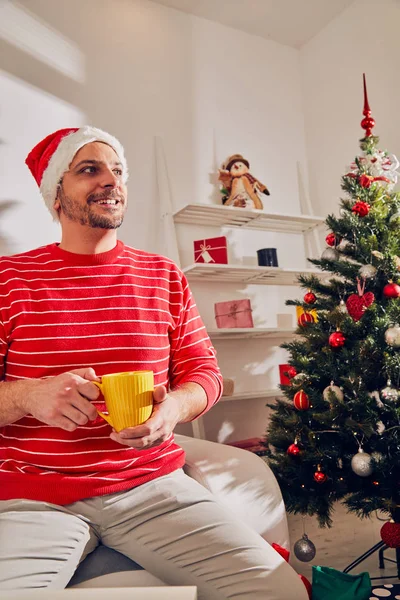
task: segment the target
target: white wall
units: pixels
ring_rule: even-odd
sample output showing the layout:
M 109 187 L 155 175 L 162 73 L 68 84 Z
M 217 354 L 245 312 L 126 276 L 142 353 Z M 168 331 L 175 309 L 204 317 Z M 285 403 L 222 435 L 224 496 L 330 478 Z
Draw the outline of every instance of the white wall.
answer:
M 300 59 L 309 172 L 310 192 L 316 212 L 323 215 L 337 210 L 340 193 L 340 177 L 359 151 L 358 142 L 363 133 L 360 125 L 363 107 L 362 73 L 366 72 L 369 100 L 372 114 L 376 121 L 375 134 L 380 136 L 381 147 L 400 156 L 400 131 L 398 101 L 400 93 L 400 81 L 398 76 L 400 49 L 399 25 L 400 21 L 400 3 L 396 0 L 356 0 L 353 4 L 333 21 L 300 51 Z
M 44 136 L 44 132 L 50 132 L 62 127 L 71 120 L 75 123 L 80 124 L 85 122 L 84 115 L 76 108 L 0 70 L 1 107 L 0 118 L 0 168 L 0 254 L 11 254 L 25 251 L 59 239 L 59 227 L 52 219 L 40 196 L 38 188 L 28 169 L 24 164 L 25 158 L 32 147 Z
M 298 164 L 304 176 L 306 166 L 298 51 L 173 10 L 145 0 L 71 0 L 67 3 L 50 0 L 23 0 L 22 4 L 36 17 L 68 39 L 80 49 L 84 62 L 85 81 L 82 85 L 6 42 L 0 42 L 0 66 L 21 80 L 59 99 L 60 106 L 71 105 L 76 112 L 61 114 L 55 121 L 50 116 L 53 111 L 35 102 L 29 118 L 38 124 L 34 132 L 38 140 L 56 127 L 76 125 L 83 113 L 88 122 L 109 131 L 121 139 L 125 146 L 131 173 L 128 214 L 120 236 L 125 242 L 148 250 L 165 252 L 165 244 L 158 224 L 161 211 L 155 159 L 155 136 L 159 137 L 165 156 L 174 208 L 190 202 L 220 202 L 216 184 L 216 170 L 228 154 L 241 152 L 250 160 L 252 173 L 270 188 L 271 196 L 265 199 L 265 208 L 274 212 L 300 213 Z M 236 344 L 221 342 L 217 348 L 224 375 L 236 378 L 237 390 L 272 388 L 279 381 L 277 363 L 284 362 L 284 353 L 265 340 Z M 284 299 L 297 294 L 290 288 L 204 285 L 192 285 L 198 305 L 208 327 L 214 327 L 213 301 L 251 297 L 256 325 L 276 327 L 276 313 L 292 311 L 284 306 Z M 264 399 L 248 403 L 222 403 L 206 418 L 207 432 L 210 439 L 233 440 L 264 434 L 267 418 Z M 302 236 L 253 232 L 249 234 L 228 230 L 230 262 L 254 263 L 257 248 L 276 245 L 281 267 L 305 267 Z M 192 240 L 218 235 L 220 231 L 211 228 L 179 227 L 179 240 L 182 266 L 193 262 Z M 18 118 L 9 96 L 1 94 L 1 108 L 11 114 L 24 146 L 34 142 L 18 125 Z M 31 226 L 39 228 L 43 217 L 39 211 Z M 21 151 L 16 159 L 21 173 L 25 173 Z M 14 190 L 11 178 L 8 186 Z

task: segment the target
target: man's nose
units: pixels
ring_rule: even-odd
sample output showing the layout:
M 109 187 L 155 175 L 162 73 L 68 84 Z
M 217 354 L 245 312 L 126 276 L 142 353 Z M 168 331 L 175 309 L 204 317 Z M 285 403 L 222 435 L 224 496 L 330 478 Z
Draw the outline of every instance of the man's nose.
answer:
M 109 169 L 108 168 L 106 172 L 105 172 L 101 183 L 102 187 L 109 187 L 114 188 L 118 187 L 119 182 L 119 178 L 117 174 L 112 171 L 114 170 Z

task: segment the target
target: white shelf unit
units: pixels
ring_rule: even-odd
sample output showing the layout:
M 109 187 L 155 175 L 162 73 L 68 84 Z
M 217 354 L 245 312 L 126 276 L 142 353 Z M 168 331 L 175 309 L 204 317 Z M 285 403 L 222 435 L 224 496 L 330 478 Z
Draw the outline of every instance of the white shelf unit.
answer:
M 258 229 L 275 232 L 288 233 L 304 233 L 313 229 L 317 226 L 324 224 L 324 218 L 306 215 L 294 215 L 288 214 L 268 213 L 255 209 L 245 209 L 220 205 L 194 203 L 188 204 L 173 214 L 173 219 L 175 223 L 181 223 L 193 225 L 205 225 L 219 227 L 243 227 L 249 229 Z
M 284 338 L 290 338 L 294 336 L 295 328 L 290 328 L 286 329 L 282 328 L 259 328 L 256 327 L 252 328 L 235 328 L 207 329 L 211 340 L 233 340 L 244 339 L 267 338 L 271 339 Z
M 277 389 L 272 389 L 270 390 L 257 391 L 253 391 L 237 392 L 230 396 L 222 396 L 219 402 L 238 401 L 254 399 L 269 399 L 283 396 L 281 390 Z
M 311 243 L 313 237 L 318 256 L 321 252 L 317 229 L 325 224 L 325 218 L 311 215 L 301 215 L 270 213 L 254 209 L 246 209 L 209 204 L 191 203 L 172 213 L 167 214 L 175 228 L 177 224 L 223 228 L 238 228 L 282 233 L 303 234 L 308 256 L 312 256 Z M 266 267 L 248 265 L 197 263 L 184 267 L 183 271 L 190 282 L 229 283 L 238 283 L 264 285 L 297 286 L 299 274 L 314 274 L 321 278 L 327 275 L 314 269 L 304 269 L 300 270 L 276 267 Z M 254 328 L 245 329 L 208 329 L 211 341 L 265 338 L 270 339 L 291 339 L 295 334 L 295 329 L 265 328 Z M 278 389 L 259 391 L 249 391 L 220 398 L 223 402 L 280 397 L 283 393 Z M 203 418 L 193 421 L 193 434 L 197 437 L 205 438 Z M 174 248 L 178 259 L 176 233 L 175 229 Z
M 278 267 L 250 266 L 246 266 L 227 264 L 196 263 L 182 269 L 189 282 L 194 281 L 203 281 L 219 283 L 241 283 L 263 285 L 284 285 L 289 286 L 298 285 L 298 277 L 300 274 L 309 275 L 313 274 L 319 277 L 326 275 L 314 269 L 306 269 L 298 270 L 286 269 Z

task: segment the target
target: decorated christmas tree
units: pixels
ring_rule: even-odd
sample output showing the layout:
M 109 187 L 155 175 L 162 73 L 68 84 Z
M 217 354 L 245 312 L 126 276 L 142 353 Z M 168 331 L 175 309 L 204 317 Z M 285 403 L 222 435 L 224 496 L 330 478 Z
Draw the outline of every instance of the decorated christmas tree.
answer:
M 321 526 L 330 526 L 334 503 L 340 501 L 360 517 L 366 517 L 376 510 L 383 511 L 395 523 L 387 523 L 382 530 L 382 540 L 393 542 L 393 535 L 399 536 L 396 542 L 400 546 L 400 287 L 400 195 L 394 191 L 399 163 L 395 157 L 380 149 L 379 140 L 372 132 L 375 123 L 371 115 L 364 78 L 364 117 L 361 124 L 366 133 L 360 141 L 361 151 L 342 178 L 343 197 L 340 201 L 339 216 L 329 215 L 325 221 L 329 232 L 326 238 L 327 247 L 320 258 L 309 261 L 321 270 L 321 274 L 300 277 L 299 282 L 306 292 L 302 300 L 288 300 L 286 304 L 300 306 L 304 311 L 299 320 L 296 339 L 283 345 L 289 352 L 287 375 L 291 385 L 280 385 L 284 397 L 271 404 L 272 414 L 266 436 L 268 451 L 267 459 L 279 482 L 288 512 L 317 516 Z

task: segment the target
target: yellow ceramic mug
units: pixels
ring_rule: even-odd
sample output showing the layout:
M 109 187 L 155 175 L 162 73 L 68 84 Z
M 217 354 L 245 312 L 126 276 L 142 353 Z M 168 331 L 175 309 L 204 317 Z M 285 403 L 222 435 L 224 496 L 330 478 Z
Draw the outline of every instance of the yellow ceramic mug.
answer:
M 149 418 L 152 412 L 153 406 L 154 375 L 152 371 L 132 371 L 121 373 L 109 374 L 102 376 L 102 382 L 100 383 L 93 381 L 103 394 L 108 412 L 107 414 L 97 411 L 99 415 L 103 418 L 118 432 L 128 427 L 133 427 L 141 424 Z

